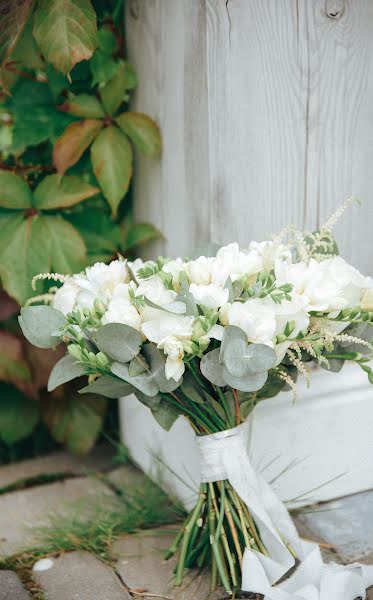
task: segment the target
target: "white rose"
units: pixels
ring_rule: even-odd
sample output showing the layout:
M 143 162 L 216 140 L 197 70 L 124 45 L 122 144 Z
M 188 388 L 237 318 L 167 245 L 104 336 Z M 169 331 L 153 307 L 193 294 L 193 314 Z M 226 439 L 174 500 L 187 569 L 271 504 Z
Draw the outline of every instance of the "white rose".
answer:
M 287 323 L 293 321 L 294 328 L 289 337 L 292 339 L 296 338 L 300 332 L 308 329 L 310 321 L 309 315 L 306 307 L 304 298 L 295 294 L 291 300 L 284 300 L 278 304 L 274 303 L 272 299 L 268 297 L 268 301 L 271 305 L 276 319 L 276 334 L 283 333 Z
M 162 344 L 164 339 L 170 336 L 175 336 L 178 340 L 191 339 L 192 333 L 192 326 L 194 317 L 190 316 L 184 316 L 176 315 L 162 311 L 157 311 L 157 316 L 153 319 L 142 323 L 141 329 L 143 333 L 148 340 L 157 344 Z
M 85 307 L 92 308 L 95 299 L 97 298 L 101 300 L 105 303 L 111 298 L 115 289 L 119 284 L 124 283 L 129 280 L 129 273 L 126 265 L 126 261 L 120 260 L 115 260 L 108 265 L 99 262 L 94 264 L 92 267 L 88 267 L 83 274 L 76 275 L 75 280 L 81 289 L 77 298 L 77 302 L 80 307 Z
M 251 299 L 243 303 L 239 302 L 235 302 L 229 307 L 228 316 L 228 324 L 240 327 L 246 334 L 249 342 L 256 343 L 262 343 L 272 347 L 274 346 L 274 338 L 276 331 L 276 319 L 273 307 L 268 306 L 259 299 Z
M 136 296 L 144 295 L 147 299 L 156 304 L 161 306 L 173 302 L 177 295 L 174 290 L 169 290 L 165 287 L 158 275 L 155 275 L 145 280 L 141 280 L 136 292 Z
M 74 280 L 70 278 L 59 288 L 54 296 L 53 300 L 52 305 L 55 309 L 66 315 L 74 309 L 78 292 L 80 288 Z
M 217 255 L 212 264 L 211 269 L 211 278 L 212 282 L 223 286 L 229 276 L 233 282 L 245 274 L 249 276 L 259 272 L 262 268 L 263 261 L 261 257 L 255 252 L 240 249 L 237 243 L 233 243 L 223 247 L 218 251 Z
M 278 242 L 270 241 L 256 242 L 254 241 L 249 244 L 249 250 L 257 253 L 258 256 L 262 258 L 263 270 L 269 271 L 273 269 L 277 260 L 286 261 L 284 262 L 291 263 L 292 261 L 292 256 L 291 252 L 288 247 L 283 244 Z
M 197 259 L 186 263 L 186 268 L 189 278 L 190 282 L 199 285 L 208 285 L 211 281 L 211 268 L 215 258 L 209 257 L 201 256 Z
M 373 311 L 373 287 L 372 289 L 368 289 L 364 294 L 363 296 L 360 304 L 362 309 L 365 310 L 369 311 Z
M 184 263 L 181 258 L 177 258 L 177 259 L 169 261 L 163 266 L 162 271 L 169 273 L 172 275 L 172 282 L 174 286 L 179 284 L 179 276 L 181 272 L 185 272 L 186 268 Z
M 102 324 L 115 323 L 119 323 L 124 324 L 139 330 L 141 326 L 141 318 L 136 308 L 131 304 L 129 294 L 129 289 L 134 287 L 132 283 L 128 284 L 119 284 L 115 290 L 112 298 L 108 305 L 107 311 L 102 318 Z
M 311 259 L 308 265 L 301 263 L 293 265 L 276 265 L 276 274 L 279 283 L 288 282 L 294 284 L 294 288 L 297 293 L 305 297 L 308 311 L 333 312 L 359 304 L 365 290 L 372 286 L 370 278 L 365 277 L 356 269 L 338 256 L 321 262 Z
M 229 290 L 215 284 L 201 285 L 197 285 L 192 283 L 189 289 L 190 293 L 194 296 L 196 303 L 200 305 L 204 305 L 209 308 L 216 309 L 226 304 L 229 298 Z

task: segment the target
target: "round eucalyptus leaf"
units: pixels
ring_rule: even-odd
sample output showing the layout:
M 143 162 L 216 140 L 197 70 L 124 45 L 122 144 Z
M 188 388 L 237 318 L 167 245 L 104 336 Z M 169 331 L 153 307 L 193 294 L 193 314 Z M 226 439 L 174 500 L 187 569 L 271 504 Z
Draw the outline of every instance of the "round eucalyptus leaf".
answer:
M 173 391 L 179 387 L 183 380 L 180 378 L 177 382 L 173 379 L 167 379 L 165 373 L 165 369 L 166 357 L 162 351 L 152 344 L 145 344 L 142 351 L 149 365 L 151 378 L 156 384 L 160 392 L 169 393 Z
M 221 387 L 227 385 L 222 373 L 222 366 L 219 359 L 220 349 L 218 348 L 211 351 L 204 355 L 200 363 L 200 368 L 203 375 L 207 379 L 212 383 Z
M 112 373 L 121 379 L 125 381 L 141 392 L 148 396 L 155 396 L 159 390 L 157 385 L 153 378 L 147 372 L 133 377 L 129 373 L 129 369 L 128 364 L 118 363 L 120 362 L 114 362 L 111 367 Z
M 103 352 L 115 360 L 124 363 L 131 361 L 139 352 L 142 344 L 142 336 L 137 330 L 125 324 L 114 323 L 110 323 L 103 326 L 95 333 L 95 341 L 99 350 Z
M 81 365 L 75 361 L 75 359 L 69 354 L 67 354 L 57 362 L 54 366 L 50 374 L 48 382 L 48 391 L 52 391 L 59 386 L 72 380 L 84 374 L 84 371 Z
M 129 384 L 123 381 L 109 375 L 103 375 L 97 379 L 91 384 L 79 390 L 79 394 L 84 394 L 88 393 L 93 394 L 98 394 L 104 396 L 108 398 L 115 399 L 128 395 L 134 392 L 133 387 Z
M 224 364 L 230 373 L 237 377 L 242 377 L 249 374 L 260 373 L 270 369 L 276 364 L 276 355 L 274 350 L 265 344 L 246 344 L 240 339 L 232 339 L 226 346 L 224 354 Z
M 262 388 L 266 381 L 268 376 L 268 372 L 266 371 L 259 373 L 250 373 L 242 377 L 234 377 L 223 364 L 222 371 L 222 375 L 226 382 L 226 384 L 235 389 L 245 392 L 251 392 L 256 391 Z
M 23 333 L 27 340 L 36 347 L 43 348 L 51 348 L 56 346 L 59 342 L 61 337 L 58 332 L 65 325 L 65 316 L 59 311 L 50 306 L 44 305 L 39 305 L 35 306 L 28 306 L 21 309 L 21 314 L 19 318 L 19 323 Z
M 154 396 L 148 396 L 138 390 L 135 390 L 135 395 L 138 400 L 143 404 L 152 410 L 157 408 L 157 407 L 160 403 L 162 399 L 160 395 L 158 394 Z

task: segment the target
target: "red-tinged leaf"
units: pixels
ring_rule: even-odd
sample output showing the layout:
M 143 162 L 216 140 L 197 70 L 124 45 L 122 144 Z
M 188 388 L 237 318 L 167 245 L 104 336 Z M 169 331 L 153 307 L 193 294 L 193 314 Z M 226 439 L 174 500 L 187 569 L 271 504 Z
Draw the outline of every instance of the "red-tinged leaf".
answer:
M 119 204 L 126 193 L 128 189 L 132 174 L 132 148 L 126 136 L 116 126 L 109 126 L 101 131 L 93 143 L 91 149 L 91 155 L 94 172 L 103 192 L 111 207 L 113 216 L 116 216 Z
M 24 354 L 22 340 L 12 333 L 1 330 L 0 333 L 0 380 L 11 383 L 23 391 L 26 391 L 27 384 L 31 384 L 31 374 L 30 369 Z
M 70 98 L 63 104 L 58 106 L 59 110 L 66 112 L 75 116 L 96 119 L 103 118 L 105 115 L 104 111 L 98 99 L 94 95 L 86 94 L 81 94 L 74 97 Z
M 33 385 L 36 391 L 47 387 L 47 385 L 50 373 L 55 364 L 66 354 L 66 348 L 64 344 L 60 344 L 54 349 L 48 349 L 38 348 L 30 343 L 26 340 L 24 340 L 24 352 L 31 370 Z
M 90 59 L 97 45 L 97 31 L 96 14 L 89 0 L 39 0 L 35 12 L 33 34 L 47 62 L 51 63 L 56 69 L 66 75 L 80 61 Z
M 46 210 L 53 210 L 57 208 L 66 208 L 74 205 L 82 201 L 99 193 L 100 189 L 92 186 L 77 176 L 71 176 L 67 175 L 63 178 L 56 174 L 45 177 L 34 191 L 34 207 Z
M 19 312 L 19 306 L 17 302 L 7 294 L 4 290 L 0 290 L 0 321 L 4 321 L 11 317 Z
M 56 141 L 53 152 L 53 161 L 59 173 L 63 175 L 67 169 L 76 163 L 98 134 L 103 126 L 103 122 L 95 119 L 88 119 L 72 123 L 68 126 L 62 135 Z
M 161 137 L 159 127 L 156 122 L 147 115 L 142 113 L 132 112 L 128 112 L 120 114 L 116 119 L 116 121 L 125 134 L 129 137 L 141 153 L 147 156 L 154 157 L 160 154 L 162 147 Z
M 0 30 L 0 68 L 3 68 L 6 64 L 25 26 L 33 4 L 33 0 L 0 0 L 0 21 L 1 25 Z

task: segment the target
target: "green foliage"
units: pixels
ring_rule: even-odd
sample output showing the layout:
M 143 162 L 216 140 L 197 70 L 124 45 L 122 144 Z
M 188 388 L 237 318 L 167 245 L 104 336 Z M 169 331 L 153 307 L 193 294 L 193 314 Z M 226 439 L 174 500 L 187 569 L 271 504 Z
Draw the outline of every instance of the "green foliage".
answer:
M 121 1 L 95 2 L 88 0 L 21 0 L 5 3 L 7 5 L 0 35 L 0 139 L 0 264 L 1 298 L 24 304 L 30 297 L 48 292 L 55 282 L 39 281 L 35 290 L 31 286 L 32 277 L 42 272 L 75 273 L 96 261 L 109 261 L 119 252 L 124 255 L 137 252 L 138 246 L 158 238 L 160 233 L 151 224 L 133 224 L 130 202 L 123 203 L 132 177 L 133 145 L 144 154 L 154 156 L 161 151 L 159 128 L 148 116 L 128 112 L 130 94 L 137 84 L 137 75 L 125 59 L 123 48 L 123 5 Z M 86 452 L 95 441 L 104 419 L 106 402 L 101 395 L 78 395 L 68 382 L 68 369 L 75 378 L 82 370 L 69 355 L 54 368 L 50 384 L 54 391 L 48 396 L 44 391 L 50 371 L 63 354 L 52 349 L 61 338 L 57 335 L 60 322 L 53 323 L 52 313 L 43 313 L 43 328 L 40 325 L 38 305 L 21 312 L 20 324 L 28 340 L 40 348 L 32 349 L 22 336 L 14 316 L 0 314 L 0 380 L 8 391 L 1 400 L 0 445 L 27 437 L 41 418 L 54 438 L 76 452 Z M 28 427 L 13 420 L 10 400 L 20 413 L 30 414 Z M 40 334 L 50 318 L 51 327 L 46 337 Z M 128 384 L 118 380 L 122 388 Z

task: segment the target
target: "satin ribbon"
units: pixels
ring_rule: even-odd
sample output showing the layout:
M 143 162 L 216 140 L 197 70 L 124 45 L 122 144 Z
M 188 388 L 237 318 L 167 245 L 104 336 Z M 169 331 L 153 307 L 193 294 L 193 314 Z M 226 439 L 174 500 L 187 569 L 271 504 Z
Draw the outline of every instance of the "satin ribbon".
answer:
M 250 462 L 247 450 L 248 434 L 248 421 L 238 427 L 206 436 L 197 436 L 197 441 L 201 456 L 201 482 L 210 482 L 227 480 L 246 504 L 254 519 L 262 540 L 268 552 L 268 557 L 250 548 L 245 549 L 242 567 L 242 590 L 264 594 L 266 600 L 354 600 L 358 597 L 366 598 L 365 589 L 373 584 L 373 568 L 358 564 L 346 566 L 323 563 L 320 551 L 316 544 L 301 541 L 293 522 L 286 508 L 260 474 L 256 473 Z M 294 557 L 288 548 L 289 544 L 301 562 L 294 574 L 278 585 L 273 587 L 295 564 Z

